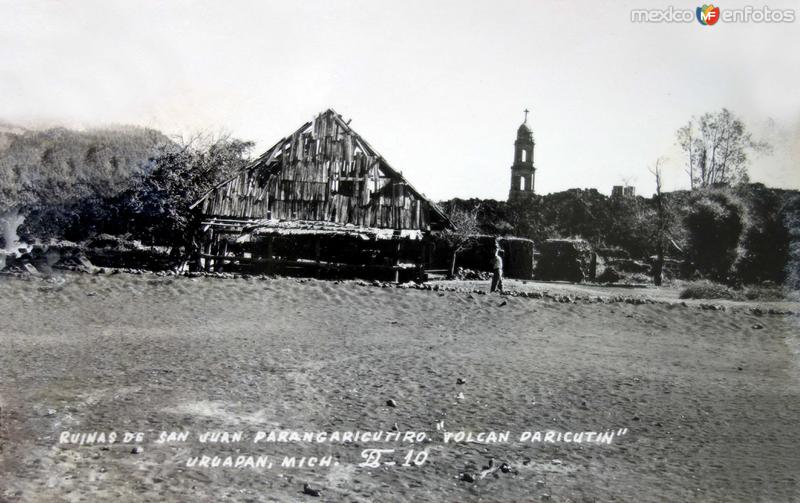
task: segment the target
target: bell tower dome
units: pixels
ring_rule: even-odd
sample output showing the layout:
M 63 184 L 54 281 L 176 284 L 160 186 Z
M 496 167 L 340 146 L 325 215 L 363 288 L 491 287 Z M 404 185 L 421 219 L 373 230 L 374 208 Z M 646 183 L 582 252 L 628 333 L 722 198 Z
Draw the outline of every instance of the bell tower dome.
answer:
M 514 143 L 514 160 L 511 170 L 511 184 L 509 194 L 509 201 L 526 197 L 534 194 L 535 171 L 534 162 L 534 149 L 535 143 L 531 129 L 527 124 L 527 119 L 529 110 L 524 109 L 525 118 L 523 123 L 519 127 L 517 131 L 517 137 Z

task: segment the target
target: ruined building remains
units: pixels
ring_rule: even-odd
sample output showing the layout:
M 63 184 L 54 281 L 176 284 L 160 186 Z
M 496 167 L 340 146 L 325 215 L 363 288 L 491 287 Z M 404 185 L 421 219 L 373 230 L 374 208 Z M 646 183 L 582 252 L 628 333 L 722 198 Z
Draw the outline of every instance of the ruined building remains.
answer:
M 329 108 L 278 142 L 246 167 L 202 196 L 193 206 L 200 222 L 197 240 L 197 266 L 207 269 L 232 269 L 256 272 L 313 270 L 321 275 L 349 274 L 395 278 L 415 276 L 430 263 L 430 231 L 452 229 L 453 225 L 438 207 L 415 188 L 335 112 Z
M 527 116 L 529 112 L 526 108 L 525 113 L 525 119 L 518 129 L 517 133 L 517 137 L 514 143 L 514 162 L 511 168 L 511 184 L 509 194 L 509 201 L 519 200 L 534 194 L 535 171 L 534 162 L 534 148 L 535 144 L 532 132 L 527 123 Z
M 626 185 L 627 186 L 616 185 L 612 187 L 612 198 L 635 198 L 635 187 Z

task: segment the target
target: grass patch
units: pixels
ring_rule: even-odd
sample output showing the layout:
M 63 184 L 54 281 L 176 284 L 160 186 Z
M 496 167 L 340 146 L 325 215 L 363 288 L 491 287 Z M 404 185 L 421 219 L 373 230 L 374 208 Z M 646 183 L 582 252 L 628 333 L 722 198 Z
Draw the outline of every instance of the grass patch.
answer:
M 783 301 L 789 299 L 789 292 L 783 287 L 775 285 L 757 285 L 744 288 L 744 296 L 747 300 L 770 301 Z
M 707 282 L 698 282 L 692 283 L 685 287 L 680 293 L 679 297 L 682 299 L 716 299 L 739 300 L 743 299 L 741 293 L 727 286 L 706 281 Z
M 719 299 L 739 301 L 783 301 L 789 298 L 788 292 L 784 287 L 772 284 L 756 285 L 748 286 L 741 289 L 735 289 L 728 286 L 708 281 L 689 283 L 680 293 L 679 297 L 682 299 Z

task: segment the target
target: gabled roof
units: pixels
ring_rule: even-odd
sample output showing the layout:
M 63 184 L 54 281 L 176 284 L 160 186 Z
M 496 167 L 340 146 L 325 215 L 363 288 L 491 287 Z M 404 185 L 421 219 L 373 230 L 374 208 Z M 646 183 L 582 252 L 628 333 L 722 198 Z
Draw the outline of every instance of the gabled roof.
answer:
M 455 226 L 438 206 L 426 197 L 408 182 L 402 174 L 393 168 L 383 156 L 379 153 L 362 137 L 351 128 L 340 115 L 330 108 L 316 116 L 314 120 L 307 122 L 290 135 L 282 138 L 268 150 L 229 178 L 219 183 L 204 194 L 189 207 L 193 210 L 217 189 L 239 176 L 242 172 L 267 167 L 274 161 L 285 148 L 290 148 L 294 139 L 314 128 L 314 121 L 324 118 L 332 117 L 339 127 L 350 134 L 354 140 L 364 151 L 378 159 L 381 168 L 388 175 L 403 183 L 415 196 L 429 204 L 432 213 L 439 217 L 447 227 L 454 228 Z

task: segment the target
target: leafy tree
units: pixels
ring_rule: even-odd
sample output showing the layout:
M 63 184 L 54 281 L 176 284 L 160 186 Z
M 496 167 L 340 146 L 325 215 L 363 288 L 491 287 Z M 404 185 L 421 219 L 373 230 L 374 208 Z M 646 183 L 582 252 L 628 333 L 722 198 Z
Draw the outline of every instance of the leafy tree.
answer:
M 742 121 L 728 110 L 724 108 L 716 113 L 707 113 L 698 118 L 693 118 L 683 127 L 677 131 L 678 143 L 687 156 L 687 171 L 692 189 L 712 187 L 719 184 L 730 185 L 748 182 L 747 164 L 752 153 L 768 153 L 772 148 L 765 142 L 759 142 L 754 140 Z
M 449 272 L 449 277 L 454 277 L 455 273 L 457 258 L 458 254 L 468 248 L 474 245 L 476 237 L 480 231 L 478 220 L 479 205 L 468 210 L 455 203 L 450 203 L 445 206 L 444 210 L 450 220 L 454 224 L 455 229 L 441 231 L 440 236 L 451 250 L 451 256 Z
M 229 178 L 248 163 L 247 154 L 253 146 L 252 142 L 228 138 L 211 139 L 198 137 L 179 145 L 167 146 L 153 160 L 154 167 L 148 174 L 140 176 L 135 186 L 123 199 L 126 213 L 129 217 L 132 234 L 146 242 L 171 246 L 176 254 L 180 247 L 189 245 L 196 225 L 190 206 L 204 194 L 218 183 Z

